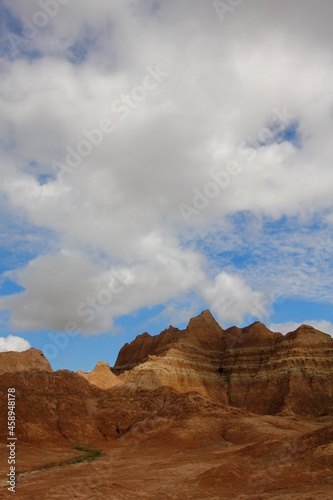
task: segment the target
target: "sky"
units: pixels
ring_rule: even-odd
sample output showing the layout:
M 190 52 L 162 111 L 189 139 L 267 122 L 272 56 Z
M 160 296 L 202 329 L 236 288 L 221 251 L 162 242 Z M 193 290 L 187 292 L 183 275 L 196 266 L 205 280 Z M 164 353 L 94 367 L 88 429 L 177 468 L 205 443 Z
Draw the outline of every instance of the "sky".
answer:
M 0 210 L 0 351 L 25 349 L 31 346 L 42 350 L 54 369 L 91 370 L 99 359 L 113 365 L 121 346 L 145 331 L 155 335 L 170 325 L 183 329 L 191 317 L 208 308 L 224 329 L 232 325 L 243 326 L 259 320 L 275 331 L 287 333 L 304 322 L 333 335 L 333 166 L 333 36 L 331 26 L 333 7 L 332 0 L 228 0 L 224 1 L 174 0 L 0 0 Z

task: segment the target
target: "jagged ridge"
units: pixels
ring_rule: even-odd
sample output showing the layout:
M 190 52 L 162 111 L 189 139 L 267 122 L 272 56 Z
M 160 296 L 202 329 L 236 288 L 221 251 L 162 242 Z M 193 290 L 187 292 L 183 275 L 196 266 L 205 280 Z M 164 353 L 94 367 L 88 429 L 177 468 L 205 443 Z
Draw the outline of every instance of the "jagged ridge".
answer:
M 332 411 L 333 403 L 333 340 L 330 336 L 305 324 L 284 336 L 280 333 L 273 332 L 258 321 L 245 328 L 232 327 L 224 331 L 215 320 L 209 311 L 203 311 L 198 317 L 192 318 L 185 330 L 177 330 L 171 326 L 158 336 L 152 337 L 146 334 L 137 337 L 131 344 L 127 344 L 121 349 L 113 371 L 120 374 L 120 378 L 130 387 L 141 387 L 152 389 L 165 385 L 170 386 L 182 392 L 193 390 L 216 401 L 263 414 L 276 414 L 280 412 L 289 412 L 319 415 L 324 415 Z

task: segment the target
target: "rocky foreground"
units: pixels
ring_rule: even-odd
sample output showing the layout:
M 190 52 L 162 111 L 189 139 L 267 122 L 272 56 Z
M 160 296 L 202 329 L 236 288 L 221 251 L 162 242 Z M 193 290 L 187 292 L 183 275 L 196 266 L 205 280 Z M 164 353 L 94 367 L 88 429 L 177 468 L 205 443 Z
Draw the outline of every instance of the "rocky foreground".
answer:
M 65 498 L 155 499 L 214 498 L 272 498 L 333 499 L 333 338 L 306 325 L 286 335 L 272 332 L 259 322 L 242 329 L 235 327 L 223 330 L 207 310 L 192 319 L 184 331 L 170 327 L 155 338 L 145 332 L 120 350 L 115 366 L 111 370 L 106 362 L 99 362 L 92 372 L 53 371 L 41 352 L 34 349 L 21 353 L 0 353 L 0 415 L 7 415 L 7 388 L 16 387 L 17 480 L 16 498 L 60 499 Z M 7 464 L 7 421 L 2 417 L 0 432 L 0 497 L 9 497 L 6 484 Z M 74 461 L 83 446 L 102 450 L 102 456 L 92 461 Z

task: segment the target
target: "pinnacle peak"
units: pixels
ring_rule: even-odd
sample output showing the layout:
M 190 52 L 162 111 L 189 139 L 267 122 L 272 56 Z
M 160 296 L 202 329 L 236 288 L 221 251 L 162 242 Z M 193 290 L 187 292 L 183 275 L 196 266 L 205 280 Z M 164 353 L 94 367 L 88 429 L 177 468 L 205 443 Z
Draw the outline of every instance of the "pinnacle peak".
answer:
M 242 329 L 246 331 L 250 331 L 254 329 L 256 330 L 261 329 L 265 331 L 270 331 L 265 324 L 259 321 L 256 321 Z
M 206 320 L 215 320 L 214 316 L 212 314 L 209 309 L 205 309 L 207 310 L 204 310 L 198 315 L 191 318 L 189 322 L 194 321 L 192 320 L 197 320 L 201 319 Z
M 109 364 L 107 362 L 103 361 L 99 361 L 101 360 L 97 361 L 95 368 L 100 367 L 109 367 Z

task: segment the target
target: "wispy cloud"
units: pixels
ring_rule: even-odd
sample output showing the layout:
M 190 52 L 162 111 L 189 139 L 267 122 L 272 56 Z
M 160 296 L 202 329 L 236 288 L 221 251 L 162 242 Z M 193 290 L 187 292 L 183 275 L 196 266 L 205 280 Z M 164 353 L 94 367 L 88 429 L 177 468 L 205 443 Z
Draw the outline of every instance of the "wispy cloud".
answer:
M 333 337 L 333 325 L 331 322 L 323 320 L 322 321 L 312 320 L 304 320 L 303 324 L 309 325 L 320 331 L 321 331 L 330 335 Z M 285 334 L 296 330 L 300 325 L 299 323 L 295 322 L 289 322 L 285 323 L 277 324 L 272 323 L 267 327 L 274 332 L 279 332 Z

